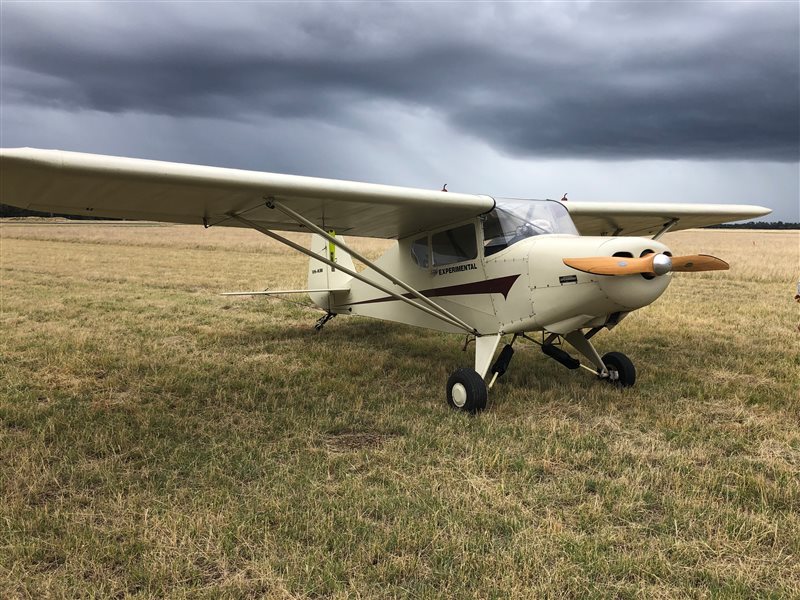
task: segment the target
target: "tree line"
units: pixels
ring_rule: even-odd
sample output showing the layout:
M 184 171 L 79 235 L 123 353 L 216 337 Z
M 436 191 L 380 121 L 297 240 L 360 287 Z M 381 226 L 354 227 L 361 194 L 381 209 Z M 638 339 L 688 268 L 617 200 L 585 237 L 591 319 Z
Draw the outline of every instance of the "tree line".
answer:
M 70 215 L 58 213 L 35 211 L 16 207 L 0 203 L 0 218 L 9 217 L 54 217 L 65 218 L 75 220 L 102 220 L 106 221 L 113 220 L 122 220 L 105 217 L 100 217 L 76 215 Z
M 725 224 L 712 225 L 704 228 L 713 229 L 747 229 L 770 230 L 789 230 L 800 229 L 800 223 L 796 222 L 789 222 L 777 221 L 773 222 L 769 221 L 753 221 L 752 222 Z

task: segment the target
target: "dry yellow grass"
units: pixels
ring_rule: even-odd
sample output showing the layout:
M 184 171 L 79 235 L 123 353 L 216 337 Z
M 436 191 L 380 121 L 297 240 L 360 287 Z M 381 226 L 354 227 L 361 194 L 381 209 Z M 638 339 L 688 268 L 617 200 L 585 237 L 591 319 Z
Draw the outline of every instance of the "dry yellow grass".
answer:
M 700 252 L 730 259 L 732 269 L 728 272 L 714 272 L 694 276 L 713 277 L 726 280 L 745 281 L 781 282 L 786 284 L 790 293 L 800 277 L 800 232 L 775 230 L 771 231 L 725 230 L 714 229 L 710 230 L 691 230 L 667 234 L 663 239 L 672 249 L 675 254 L 691 254 Z
M 800 308 L 791 298 L 800 270 L 799 232 L 689 231 L 664 237 L 675 253 L 711 252 L 731 262 L 731 272 L 677 275 L 664 297 L 596 340 L 602 351 L 623 350 L 636 361 L 640 377 L 635 388 L 621 392 L 546 360 L 539 352 L 520 352 L 479 419 L 452 413 L 444 406 L 444 381 L 452 369 L 468 362 L 456 337 L 363 319 L 337 319 L 319 336 L 310 331 L 317 312 L 275 300 L 219 297 L 218 291 L 304 286 L 306 260 L 251 231 L 176 226 L 0 224 L 2 359 L 0 417 L 0 597 L 442 597 L 475 598 L 585 597 L 800 597 L 800 496 Z M 387 242 L 359 240 L 358 248 L 377 257 Z

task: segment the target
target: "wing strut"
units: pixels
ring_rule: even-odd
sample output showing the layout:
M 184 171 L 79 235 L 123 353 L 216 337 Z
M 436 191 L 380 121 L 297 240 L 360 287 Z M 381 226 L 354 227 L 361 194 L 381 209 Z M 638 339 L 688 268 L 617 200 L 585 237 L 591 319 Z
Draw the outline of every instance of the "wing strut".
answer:
M 651 238 L 654 240 L 658 240 L 674 226 L 678 223 L 679 219 L 677 218 L 672 218 L 664 224 L 660 230 Z
M 477 336 L 481 335 L 476 329 L 432 309 L 393 291 L 379 283 L 375 282 L 355 271 L 345 267 L 294 242 L 282 236 L 259 224 L 249 220 L 235 213 L 228 213 L 231 218 L 244 224 L 310 257 L 320 261 L 349 275 L 377 289 L 382 292 L 419 309 L 428 314 Z M 365 263 L 371 265 L 370 260 Z
M 461 328 L 471 332 L 475 330 L 467 324 L 467 323 L 431 300 L 401 280 L 390 274 L 362 255 L 348 246 L 344 243 L 295 211 L 271 198 L 267 203 L 268 207 L 277 209 L 322 236 L 328 241 L 362 262 L 393 283 L 404 289 L 426 305 L 449 319 L 459 324 Z

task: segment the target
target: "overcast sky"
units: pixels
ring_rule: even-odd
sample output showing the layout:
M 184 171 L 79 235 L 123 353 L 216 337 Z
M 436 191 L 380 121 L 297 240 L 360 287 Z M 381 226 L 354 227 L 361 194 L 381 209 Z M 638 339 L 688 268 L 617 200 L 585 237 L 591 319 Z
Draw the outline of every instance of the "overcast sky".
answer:
M 773 207 L 769 220 L 800 220 L 800 10 L 798 2 L 609 2 L 336 4 L 143 2 L 3 2 L 0 44 L 0 144 L 73 150 L 423 187 L 502 196 L 591 200 L 751 203 Z

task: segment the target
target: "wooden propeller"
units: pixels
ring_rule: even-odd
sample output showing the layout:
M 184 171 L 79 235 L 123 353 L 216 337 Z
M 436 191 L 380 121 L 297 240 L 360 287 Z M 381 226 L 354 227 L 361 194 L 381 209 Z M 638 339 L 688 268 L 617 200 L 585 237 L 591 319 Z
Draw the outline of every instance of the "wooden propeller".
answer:
M 708 255 L 699 254 L 697 255 L 691 255 L 672 257 L 672 265 L 671 270 L 674 272 L 698 272 L 703 271 L 726 270 L 730 269 L 728 263 L 716 257 Z
M 708 255 L 690 255 L 675 257 L 670 257 L 664 254 L 657 254 L 653 253 L 640 258 L 612 257 L 563 258 L 564 264 L 577 270 L 593 274 L 604 275 L 622 275 L 639 274 L 662 275 L 671 271 L 688 272 L 719 270 L 726 270 L 730 267 L 724 260 Z

